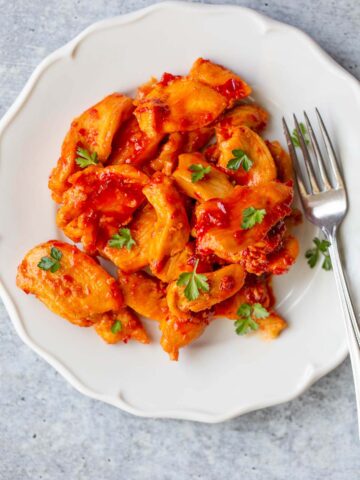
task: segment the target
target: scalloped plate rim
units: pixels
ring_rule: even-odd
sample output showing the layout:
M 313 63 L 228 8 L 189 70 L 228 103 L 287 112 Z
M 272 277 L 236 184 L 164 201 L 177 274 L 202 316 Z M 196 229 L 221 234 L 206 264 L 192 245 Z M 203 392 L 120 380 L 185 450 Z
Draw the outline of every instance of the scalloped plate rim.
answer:
M 249 412 L 287 402 L 296 398 L 306 391 L 312 384 L 341 364 L 348 354 L 347 343 L 343 342 L 339 347 L 336 356 L 321 369 L 314 367 L 311 363 L 305 364 L 302 380 L 293 391 L 267 402 L 260 402 L 249 407 L 240 407 L 224 414 L 213 414 L 191 409 L 157 410 L 148 411 L 133 407 L 122 399 L 99 394 L 89 388 L 67 367 L 53 355 L 37 345 L 35 341 L 28 335 L 14 303 L 0 278 L 0 296 L 18 335 L 22 341 L 53 367 L 79 392 L 91 398 L 105 402 L 137 416 L 155 418 L 166 418 L 214 423 L 222 422 Z M 55 61 L 62 58 L 73 57 L 78 46 L 90 35 L 95 32 L 118 25 L 140 20 L 147 15 L 159 9 L 170 9 L 174 7 L 191 10 L 196 9 L 207 10 L 236 10 L 253 17 L 265 27 L 265 31 L 271 28 L 284 30 L 288 29 L 295 33 L 315 51 L 320 58 L 328 63 L 337 75 L 341 74 L 360 95 L 360 90 L 357 80 L 324 51 L 309 35 L 297 28 L 270 18 L 249 8 L 235 5 L 217 5 L 188 3 L 177 1 L 167 1 L 152 5 L 136 11 L 102 20 L 92 24 L 82 31 L 73 39 L 44 58 L 34 71 L 16 99 L 0 121 L 0 141 L 8 126 L 15 118 L 18 112 L 25 106 L 38 80 Z

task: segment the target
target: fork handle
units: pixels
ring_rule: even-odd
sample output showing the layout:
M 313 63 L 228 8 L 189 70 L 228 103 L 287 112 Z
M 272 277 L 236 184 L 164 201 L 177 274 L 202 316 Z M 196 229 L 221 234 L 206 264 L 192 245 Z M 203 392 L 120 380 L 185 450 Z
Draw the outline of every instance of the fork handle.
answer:
M 358 416 L 359 438 L 360 436 L 360 332 L 359 321 L 356 316 L 353 304 L 350 295 L 339 252 L 339 249 L 337 239 L 337 229 L 333 229 L 331 232 L 324 230 L 324 233 L 330 243 L 329 251 L 332 262 L 337 288 L 341 301 L 342 309 L 344 314 L 345 324 L 348 340 L 348 344 L 349 350 L 353 373 L 357 408 Z

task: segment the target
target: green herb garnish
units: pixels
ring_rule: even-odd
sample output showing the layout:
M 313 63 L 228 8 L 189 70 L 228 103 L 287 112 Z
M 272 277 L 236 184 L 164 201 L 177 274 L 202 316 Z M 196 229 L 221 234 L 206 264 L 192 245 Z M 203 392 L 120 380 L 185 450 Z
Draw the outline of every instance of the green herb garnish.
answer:
M 316 265 L 321 255 L 322 255 L 323 259 L 322 268 L 327 271 L 332 270 L 332 264 L 330 256 L 328 249 L 330 245 L 331 245 L 329 241 L 325 240 L 326 239 L 320 240 L 317 236 L 313 240 L 315 247 L 306 251 L 305 256 L 307 260 L 308 265 L 312 268 Z
M 78 147 L 76 152 L 78 156 L 75 161 L 77 162 L 75 163 L 81 167 L 81 168 L 85 168 L 91 165 L 95 165 L 98 164 L 97 152 L 90 153 L 88 150 Z
M 177 281 L 177 286 L 185 286 L 184 293 L 185 297 L 190 301 L 195 300 L 199 297 L 200 291 L 207 292 L 209 291 L 209 286 L 207 277 L 205 275 L 196 273 L 197 267 L 199 262 L 198 258 L 195 263 L 193 272 L 187 272 L 181 273 Z
M 266 213 L 266 209 L 257 209 L 253 207 L 248 207 L 250 208 L 246 208 L 243 212 L 243 217 L 241 225 L 242 230 L 243 229 L 249 229 L 253 227 L 258 223 L 262 223 L 263 220 Z
M 116 334 L 122 330 L 122 324 L 120 320 L 116 320 L 112 325 L 111 328 L 111 332 L 114 334 Z
M 132 246 L 137 244 L 136 243 L 134 239 L 133 239 L 129 228 L 121 228 L 118 233 L 113 235 L 109 241 L 109 246 L 120 249 L 124 247 L 125 247 L 129 250 L 131 250 Z
M 295 147 L 300 147 L 300 141 L 297 130 L 295 127 L 292 133 L 291 138 L 291 139 Z M 307 145 L 309 144 L 309 140 L 307 131 L 305 125 L 302 123 L 299 124 L 299 125 L 301 132 L 303 135 L 305 142 L 306 146 Z
M 212 171 L 210 166 L 205 167 L 201 164 L 193 164 L 189 166 L 189 170 L 193 172 L 191 176 L 191 179 L 192 183 L 195 183 L 202 179 L 208 174 Z
M 63 255 L 61 251 L 55 247 L 52 247 L 50 253 L 50 257 L 42 257 L 40 261 L 37 265 L 39 268 L 46 271 L 50 270 L 50 272 L 55 273 L 60 267 L 60 261 Z
M 248 172 L 252 166 L 253 162 L 243 150 L 239 149 L 235 149 L 231 151 L 234 156 L 234 158 L 230 159 L 227 164 L 227 168 L 235 171 L 239 169 L 241 165 L 245 171 Z
M 261 319 L 269 317 L 269 313 L 259 302 L 252 305 L 245 303 L 239 307 L 237 311 L 237 315 L 241 318 L 235 321 L 235 332 L 239 335 L 244 335 L 259 328 L 258 323 L 252 318 Z

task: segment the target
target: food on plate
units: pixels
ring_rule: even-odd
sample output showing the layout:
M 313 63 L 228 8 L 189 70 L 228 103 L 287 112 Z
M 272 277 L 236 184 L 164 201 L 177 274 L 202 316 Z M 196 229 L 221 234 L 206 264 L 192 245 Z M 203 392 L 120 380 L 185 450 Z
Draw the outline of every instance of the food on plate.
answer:
M 226 98 L 228 107 L 231 107 L 235 102 L 248 96 L 251 92 L 251 87 L 244 82 L 238 75 L 222 66 L 205 59 L 200 58 L 195 61 L 191 69 L 189 77 L 199 81 L 209 86 L 218 92 Z
M 178 360 L 180 349 L 194 342 L 217 317 L 226 317 L 233 321 L 235 334 L 242 335 L 257 332 L 270 339 L 276 338 L 288 324 L 274 309 L 275 301 L 271 286 L 271 276 L 286 273 L 296 260 L 299 247 L 291 227 L 299 223 L 299 215 L 293 207 L 293 174 L 290 159 L 279 143 L 262 137 L 269 118 L 268 112 L 250 99 L 251 87 L 236 73 L 212 61 L 198 58 L 186 76 L 164 73 L 160 80 L 154 78 L 139 87 L 135 99 L 114 92 L 73 120 L 63 143 L 60 158 L 51 173 L 49 183 L 52 197 L 59 205 L 56 217 L 57 226 L 72 242 L 81 243 L 83 251 L 68 243 L 52 240 L 32 248 L 25 256 L 18 269 L 17 284 L 24 292 L 34 294 L 53 312 L 79 326 L 93 326 L 96 333 L 108 344 L 125 343 L 132 339 L 144 344 L 151 342 L 138 315 L 157 322 L 161 333 L 160 345 L 172 360 Z M 109 273 L 111 265 L 117 267 L 117 276 Z
M 192 272 L 182 273 L 178 281 L 169 284 L 167 291 L 168 305 L 176 305 L 177 310 L 196 312 L 209 309 L 214 305 L 234 295 L 243 286 L 246 274 L 245 270 L 238 264 L 228 265 L 210 273 L 200 274 L 197 273 L 197 264 Z M 203 295 L 196 295 L 196 287 L 203 291 Z M 174 298 L 169 299 L 170 296 Z
M 33 294 L 38 298 L 52 311 L 73 323 L 83 326 L 89 326 L 94 324 L 102 314 L 109 312 L 119 312 L 124 306 L 123 296 L 119 286 L 115 279 L 111 276 L 92 258 L 81 251 L 75 246 L 54 240 L 36 246 L 28 252 L 19 266 L 16 280 L 19 287 L 27 293 Z
M 160 134 L 150 137 L 140 129 L 137 119 L 133 116 L 131 116 L 116 133 L 113 140 L 110 157 L 108 163 L 113 165 L 126 163 L 137 167 L 141 167 L 143 163 L 146 163 L 150 157 L 155 157 L 160 144 L 160 143 L 164 136 Z
M 214 198 L 224 198 L 234 189 L 230 179 L 225 173 L 215 166 L 207 162 L 201 153 L 193 153 L 191 154 L 182 154 L 178 156 L 178 165 L 173 175 L 177 184 L 184 193 L 190 197 L 201 202 Z
M 70 187 L 63 196 L 62 204 L 57 212 L 57 226 L 74 242 L 81 242 L 88 253 L 96 253 L 98 244 L 102 245 L 107 238 L 117 232 L 120 226 L 125 225 L 131 220 L 134 212 L 144 203 L 145 199 L 142 188 L 150 181 L 145 174 L 131 165 L 123 164 L 103 167 L 92 166 L 74 174 L 69 180 Z
M 184 200 L 176 188 L 173 180 L 163 174 L 154 173 L 150 183 L 142 190 L 150 205 L 152 205 L 156 213 L 156 221 L 153 226 L 153 232 L 149 244 L 149 264 L 155 270 L 160 269 L 162 264 L 163 260 L 179 252 L 184 248 L 188 241 L 190 233 L 190 228 Z
M 146 96 L 139 101 L 134 113 L 142 130 L 151 137 L 161 134 L 195 130 L 206 126 L 212 123 L 225 109 L 227 105 L 226 99 L 214 89 L 209 87 L 205 84 L 187 77 L 174 76 L 170 74 L 164 74 L 162 78 Z
M 88 160 L 88 164 L 105 164 L 111 152 L 113 138 L 120 125 L 129 118 L 134 108 L 130 97 L 117 93 L 113 93 L 95 105 L 91 107 L 73 121 L 62 145 L 61 154 L 56 166 L 51 173 L 49 180 L 49 187 L 52 192 L 54 200 L 60 203 L 63 194 L 69 187 L 68 178 L 76 171 L 80 170 L 85 163 L 81 161 L 82 157 L 81 151 L 89 151 L 93 154 Z
M 113 344 L 117 343 L 121 341 L 126 343 L 129 340 L 135 340 L 144 344 L 149 343 L 149 339 L 137 315 L 129 308 L 125 308 L 120 311 L 115 313 L 104 313 L 99 320 L 95 323 L 94 327 L 96 332 L 106 343 Z
M 125 303 L 140 315 L 151 319 L 160 321 L 168 317 L 168 305 L 166 301 L 166 285 L 155 277 L 150 275 L 143 271 L 139 271 L 131 274 L 126 274 L 123 272 L 119 272 L 119 282 L 125 299 Z
M 283 182 L 286 182 L 294 178 L 292 162 L 289 154 L 283 149 L 278 141 L 265 141 L 266 144 L 274 160 L 276 166 L 277 174 L 278 179 Z
M 152 236 L 154 225 L 157 219 L 155 210 L 150 204 L 146 204 L 143 208 L 139 209 L 134 215 L 132 220 L 127 226 L 127 228 L 123 228 L 113 235 L 107 243 L 98 247 L 98 250 L 101 255 L 111 261 L 124 272 L 128 273 L 135 272 L 145 267 L 149 264 L 149 247 Z M 127 248 L 122 248 L 124 246 Z
M 160 322 L 160 328 L 162 335 L 160 341 L 160 343 L 164 351 L 168 353 L 171 360 L 178 361 L 179 350 L 194 341 L 202 334 L 209 323 L 207 315 L 201 316 L 193 316 L 185 320 L 181 320 L 175 316 L 169 315 L 168 317 Z
M 268 148 L 265 143 L 259 135 L 248 127 L 242 125 L 237 127 L 225 128 L 218 129 L 217 132 L 219 155 L 218 164 L 241 185 L 253 186 L 254 185 L 265 184 L 277 178 L 277 173 L 274 160 Z
M 251 187 L 245 186 L 236 186 L 227 198 L 219 199 L 212 199 L 197 205 L 195 214 L 196 218 L 195 227 L 197 246 L 200 251 L 213 253 L 230 263 L 242 263 L 247 253 L 247 249 L 262 241 L 273 227 L 285 217 L 291 213 L 291 205 L 293 198 L 293 190 L 292 185 L 273 181 L 266 184 Z
M 267 125 L 269 116 L 266 110 L 257 105 L 253 104 L 242 104 L 235 107 L 228 111 L 216 125 L 218 129 L 224 128 L 228 128 L 241 126 L 245 126 L 249 128 L 258 133 L 260 133 Z

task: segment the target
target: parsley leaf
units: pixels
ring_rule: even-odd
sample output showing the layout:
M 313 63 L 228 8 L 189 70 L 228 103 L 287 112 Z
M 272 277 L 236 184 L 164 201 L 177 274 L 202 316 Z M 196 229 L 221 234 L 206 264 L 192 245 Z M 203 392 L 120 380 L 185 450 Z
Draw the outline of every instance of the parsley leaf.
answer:
M 122 324 L 120 320 L 116 320 L 112 325 L 111 327 L 111 331 L 114 335 L 122 330 Z
M 294 129 L 291 136 L 291 138 L 292 142 L 295 147 L 300 147 L 300 141 L 297 130 L 295 127 Z M 310 144 L 307 131 L 305 125 L 302 123 L 299 124 L 299 125 L 301 132 L 303 135 L 305 142 L 306 145 Z
M 245 318 L 251 315 L 251 305 L 247 303 L 243 303 L 239 308 L 237 311 L 237 315 L 240 317 Z
M 118 233 L 113 235 L 109 241 L 108 243 L 111 247 L 120 249 L 124 247 L 125 247 L 129 250 L 131 250 L 132 246 L 137 244 L 136 243 L 134 239 L 133 239 L 129 228 L 121 228 Z
M 90 165 L 96 165 L 98 162 L 97 154 L 96 152 L 90 153 L 88 150 L 78 147 L 76 152 L 78 156 L 75 161 L 77 162 L 75 163 L 81 167 L 81 168 L 85 168 L 89 166 Z
M 243 229 L 249 229 L 253 227 L 258 223 L 262 223 L 263 220 L 266 213 L 266 209 L 257 209 L 253 207 L 248 207 L 250 208 L 246 208 L 243 212 L 243 217 L 241 225 L 242 230 Z
M 324 255 L 324 259 L 322 264 L 322 268 L 327 271 L 333 270 L 332 269 L 332 264 L 331 259 L 329 255 Z
M 258 324 L 252 317 L 258 318 L 260 319 L 269 317 L 269 313 L 259 302 L 252 305 L 247 303 L 243 303 L 237 311 L 237 315 L 241 318 L 235 321 L 235 332 L 239 335 L 244 335 L 248 333 L 253 330 L 254 331 L 260 328 Z
M 269 316 L 269 312 L 259 303 L 255 303 L 254 305 L 253 303 L 253 314 L 256 318 L 263 319 L 268 317 Z
M 252 166 L 253 162 L 242 149 L 235 149 L 231 151 L 234 156 L 234 158 L 230 159 L 227 164 L 227 168 L 234 171 L 238 170 L 241 165 L 245 171 L 248 172 Z
M 193 272 L 187 272 L 181 273 L 178 279 L 177 284 L 179 286 L 185 286 L 184 294 L 187 299 L 191 301 L 195 300 L 200 296 L 200 291 L 207 292 L 209 291 L 209 286 L 207 277 L 205 275 L 196 273 L 197 266 L 198 266 L 199 261 L 197 258 L 194 268 Z
M 322 268 L 327 271 L 332 270 L 332 264 L 329 252 L 328 251 L 329 246 L 331 245 L 329 241 L 325 240 L 326 239 L 321 240 L 316 237 L 312 240 L 316 247 L 311 248 L 306 251 L 305 256 L 307 260 L 308 265 L 312 268 L 316 265 L 321 255 L 323 256 Z
M 50 254 L 53 259 L 60 261 L 63 255 L 61 251 L 55 247 L 53 247 L 51 248 L 51 252 Z
M 189 170 L 193 172 L 191 176 L 191 179 L 192 183 L 195 183 L 202 179 L 208 174 L 212 171 L 210 166 L 205 167 L 201 164 L 193 164 L 189 166 Z
M 256 331 L 259 327 L 257 323 L 250 317 L 245 318 L 240 320 L 236 320 L 234 324 L 235 326 L 235 331 L 237 335 L 244 335 L 248 333 L 252 330 Z
M 40 261 L 37 265 L 40 269 L 47 271 L 50 270 L 51 273 L 54 273 L 59 270 L 60 266 L 60 261 L 63 255 L 61 251 L 55 247 L 52 247 L 50 253 L 50 257 L 42 257 Z

